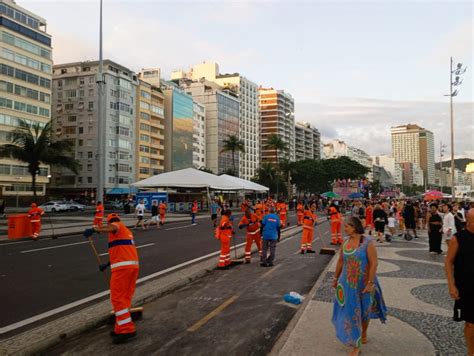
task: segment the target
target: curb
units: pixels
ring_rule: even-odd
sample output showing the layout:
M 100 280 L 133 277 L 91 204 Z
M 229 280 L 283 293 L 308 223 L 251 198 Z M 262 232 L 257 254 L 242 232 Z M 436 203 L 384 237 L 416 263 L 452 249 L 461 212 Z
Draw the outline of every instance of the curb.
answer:
M 306 296 L 304 301 L 301 306 L 288 324 L 286 328 L 276 341 L 268 355 L 271 356 L 278 356 L 288 340 L 290 336 L 296 327 L 303 314 L 305 313 L 307 307 L 318 289 L 327 275 L 328 271 L 334 260 L 339 256 L 337 252 L 331 259 L 326 266 L 313 286 Z
M 67 338 L 73 337 L 98 326 L 106 323 L 110 316 L 110 301 L 106 299 L 95 303 L 90 306 L 28 330 L 21 333 L 0 341 L 0 355 L 25 354 L 42 354 L 49 348 L 54 346 Z M 137 286 L 134 298 L 134 306 L 139 306 L 157 299 L 162 296 L 170 293 L 194 280 L 216 269 L 216 256 L 220 253 L 216 251 L 214 255 L 203 260 L 156 278 Z M 301 228 L 295 224 L 282 233 L 282 239 L 287 239 L 299 233 Z M 238 259 L 244 257 L 245 242 L 237 248 Z M 252 252 L 257 252 L 257 248 L 253 245 Z

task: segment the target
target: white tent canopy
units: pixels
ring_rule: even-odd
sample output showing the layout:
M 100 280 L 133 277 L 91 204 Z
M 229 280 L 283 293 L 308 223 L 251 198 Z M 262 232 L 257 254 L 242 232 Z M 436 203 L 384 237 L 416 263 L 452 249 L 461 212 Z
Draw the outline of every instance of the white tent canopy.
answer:
M 246 190 L 257 191 L 264 191 L 269 189 L 255 183 L 234 177 L 223 175 L 222 177 L 192 168 L 179 170 L 160 174 L 154 176 L 137 182 L 132 185 L 138 188 L 202 188 L 215 190 L 228 191 Z
M 269 188 L 251 181 L 232 176 L 224 174 L 218 177 L 225 182 L 236 185 L 240 186 L 240 190 L 259 192 L 265 192 L 269 191 Z

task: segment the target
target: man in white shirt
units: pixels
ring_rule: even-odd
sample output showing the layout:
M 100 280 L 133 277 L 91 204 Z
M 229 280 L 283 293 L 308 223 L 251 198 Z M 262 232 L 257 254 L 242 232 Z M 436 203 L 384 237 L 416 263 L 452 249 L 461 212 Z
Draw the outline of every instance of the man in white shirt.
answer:
M 144 201 L 142 200 L 141 199 L 137 205 L 136 204 L 135 210 L 135 214 L 137 218 L 137 221 L 134 227 L 135 230 L 138 226 L 139 225 L 141 226 L 143 230 L 146 230 L 146 228 L 144 224 L 144 219 L 145 209 Z
M 444 204 L 443 207 L 443 213 L 444 211 L 443 220 L 443 237 L 445 240 L 447 245 L 449 246 L 449 243 L 453 236 L 456 232 L 455 221 L 454 217 L 452 213 L 452 208 L 451 204 Z

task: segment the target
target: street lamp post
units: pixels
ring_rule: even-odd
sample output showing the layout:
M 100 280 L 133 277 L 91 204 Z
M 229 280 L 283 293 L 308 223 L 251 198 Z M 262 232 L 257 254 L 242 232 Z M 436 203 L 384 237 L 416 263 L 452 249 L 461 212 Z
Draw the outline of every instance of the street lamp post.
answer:
M 103 59 L 102 18 L 102 0 L 100 0 L 100 10 L 99 33 L 99 66 L 97 83 L 98 87 L 98 104 L 97 108 L 98 138 L 97 143 L 98 147 L 97 152 L 97 165 L 98 173 L 97 171 L 98 180 L 96 196 L 96 201 L 104 201 L 103 197 L 105 181 L 105 147 L 106 143 L 105 132 L 105 122 L 106 118 L 103 114 L 104 105 L 103 104 L 103 92 L 105 81 L 104 82 L 103 65 Z
M 442 179 L 443 165 L 443 159 L 446 146 L 440 140 L 440 173 L 441 171 L 440 180 L 440 191 L 443 192 L 443 183 Z
M 458 95 L 458 89 L 453 89 L 463 83 L 461 77 L 466 71 L 466 67 L 463 68 L 463 63 L 457 63 L 456 68 L 453 69 L 453 59 L 454 58 L 450 57 L 450 111 L 450 117 L 451 139 L 451 195 L 454 199 L 455 175 L 454 168 L 454 124 L 453 101 L 453 97 Z M 453 75 L 455 75 L 454 82 L 453 79 Z

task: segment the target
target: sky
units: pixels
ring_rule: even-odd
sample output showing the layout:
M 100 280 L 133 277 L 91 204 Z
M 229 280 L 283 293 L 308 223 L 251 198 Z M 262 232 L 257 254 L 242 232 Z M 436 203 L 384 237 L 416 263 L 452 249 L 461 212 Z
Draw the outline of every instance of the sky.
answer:
M 295 98 L 295 120 L 310 122 L 321 131 L 323 142 L 338 138 L 373 155 L 391 153 L 390 127 L 410 123 L 416 123 L 434 132 L 436 158 L 438 162 L 440 142 L 447 145 L 445 156 L 450 155 L 449 96 L 449 70 L 450 56 L 468 67 L 454 102 L 455 126 L 455 156 L 474 158 L 473 41 L 473 2 L 419 0 L 340 1 L 176 1 L 104 0 L 104 56 L 136 71 L 149 67 L 161 67 L 163 79 L 169 79 L 172 70 L 186 70 L 194 64 L 213 61 L 219 63 L 221 73 L 238 72 L 260 85 L 285 90 Z M 56 64 L 98 58 L 98 0 L 70 1 L 17 0 L 18 4 L 45 18 L 53 38 L 53 57 Z

